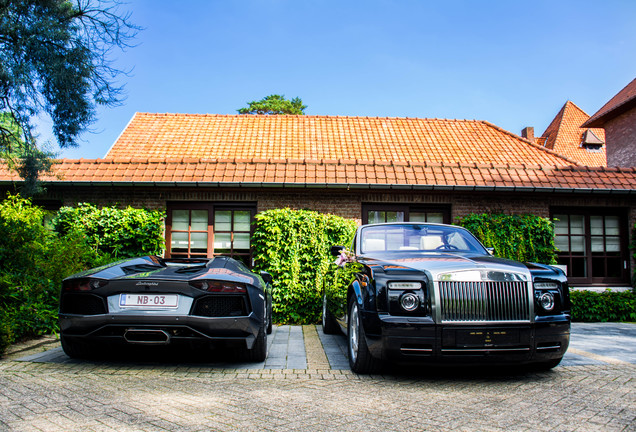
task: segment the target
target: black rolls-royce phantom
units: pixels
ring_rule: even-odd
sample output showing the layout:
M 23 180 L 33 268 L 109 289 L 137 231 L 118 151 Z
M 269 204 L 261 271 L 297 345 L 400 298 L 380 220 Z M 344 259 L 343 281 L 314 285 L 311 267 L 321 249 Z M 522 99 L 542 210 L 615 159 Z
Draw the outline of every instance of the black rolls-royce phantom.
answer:
M 386 223 L 358 227 L 351 252 L 338 245 L 332 248 L 333 255 L 338 255 L 335 282 L 325 286 L 322 324 L 324 333 L 344 332 L 347 336 L 350 368 L 356 373 L 370 373 L 376 371 L 387 361 L 415 360 L 442 364 L 459 363 L 530 364 L 547 369 L 557 366 L 569 346 L 570 322 L 570 305 L 567 278 L 560 269 L 547 265 L 523 263 L 494 257 L 470 232 L 457 226 L 422 223 Z

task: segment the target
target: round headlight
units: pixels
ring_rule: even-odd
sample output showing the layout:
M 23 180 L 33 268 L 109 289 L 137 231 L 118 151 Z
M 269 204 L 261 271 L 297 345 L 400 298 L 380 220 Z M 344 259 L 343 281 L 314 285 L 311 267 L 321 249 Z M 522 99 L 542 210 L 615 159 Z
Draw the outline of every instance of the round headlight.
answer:
M 543 309 L 547 311 L 550 311 L 554 308 L 555 304 L 554 294 L 547 292 L 542 294 L 539 298 L 539 302 Z
M 417 295 L 413 293 L 406 293 L 401 296 L 400 300 L 400 304 L 403 309 L 410 312 L 418 308 L 419 304 L 419 299 Z

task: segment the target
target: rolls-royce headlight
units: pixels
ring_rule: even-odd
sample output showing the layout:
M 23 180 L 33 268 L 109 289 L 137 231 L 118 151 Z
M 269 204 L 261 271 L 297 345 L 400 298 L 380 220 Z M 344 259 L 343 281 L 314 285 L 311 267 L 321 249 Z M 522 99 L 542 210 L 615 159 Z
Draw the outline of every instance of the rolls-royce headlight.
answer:
M 551 292 L 548 292 L 541 294 L 539 298 L 539 302 L 541 306 L 544 310 L 549 311 L 553 310 L 555 305 L 555 300 L 554 296 Z
M 420 282 L 389 282 L 388 284 L 388 288 L 390 289 L 403 290 L 416 290 L 420 289 L 422 285 L 421 284 Z
M 413 293 L 407 292 L 400 297 L 400 304 L 403 309 L 409 312 L 416 310 L 419 306 L 419 299 L 417 295 Z

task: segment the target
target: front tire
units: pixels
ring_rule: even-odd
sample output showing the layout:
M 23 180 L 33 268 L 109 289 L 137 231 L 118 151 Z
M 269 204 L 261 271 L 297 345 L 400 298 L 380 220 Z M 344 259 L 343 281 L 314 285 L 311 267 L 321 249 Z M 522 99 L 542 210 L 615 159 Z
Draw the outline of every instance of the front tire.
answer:
M 533 364 L 531 368 L 536 371 L 548 371 L 554 368 L 559 365 L 562 360 L 562 358 L 557 358 L 559 359 L 548 360 L 550 361 L 541 362 Z
M 382 367 L 382 362 L 372 356 L 367 346 L 365 333 L 362 324 L 359 307 L 355 299 L 351 304 L 347 332 L 349 360 L 350 367 L 353 372 L 360 374 L 368 374 L 378 372 Z

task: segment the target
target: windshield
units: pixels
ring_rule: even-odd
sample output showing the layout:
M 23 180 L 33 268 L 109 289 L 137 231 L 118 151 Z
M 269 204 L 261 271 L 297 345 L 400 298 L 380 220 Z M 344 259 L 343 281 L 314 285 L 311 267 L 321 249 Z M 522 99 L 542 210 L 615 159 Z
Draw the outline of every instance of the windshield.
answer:
M 386 251 L 391 252 L 395 251 L 446 252 L 467 252 L 483 254 L 488 254 L 483 246 L 467 231 L 457 227 L 441 225 L 411 224 L 387 224 L 385 225 L 373 225 L 366 227 L 362 227 L 360 234 L 360 254 L 371 253 Z

